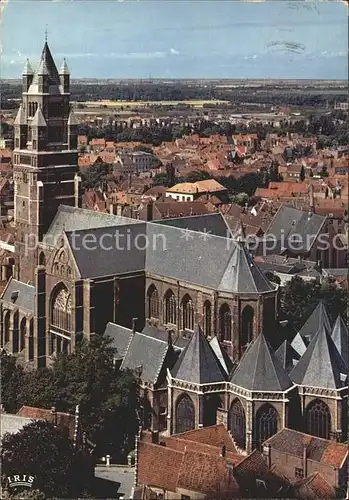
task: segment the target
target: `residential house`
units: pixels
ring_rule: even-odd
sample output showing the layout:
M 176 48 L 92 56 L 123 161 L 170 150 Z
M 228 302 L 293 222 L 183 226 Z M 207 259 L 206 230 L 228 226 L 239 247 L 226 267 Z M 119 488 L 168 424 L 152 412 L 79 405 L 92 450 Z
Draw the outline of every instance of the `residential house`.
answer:
M 215 180 L 212 179 L 193 182 L 186 182 L 177 184 L 172 187 L 167 189 L 166 193 L 166 197 L 174 199 L 178 201 L 193 201 L 195 200 L 204 194 L 214 195 L 218 197 L 223 199 L 227 197 L 227 189 Z

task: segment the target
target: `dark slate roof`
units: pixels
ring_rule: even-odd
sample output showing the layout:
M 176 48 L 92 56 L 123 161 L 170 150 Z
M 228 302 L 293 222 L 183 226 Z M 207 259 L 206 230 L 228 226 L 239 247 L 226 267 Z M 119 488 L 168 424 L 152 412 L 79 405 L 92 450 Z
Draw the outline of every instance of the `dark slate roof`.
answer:
M 349 365 L 349 334 L 348 329 L 344 321 L 340 315 L 338 315 L 337 319 L 334 325 L 331 336 L 333 341 L 346 364 Z
M 231 233 L 230 229 L 221 213 L 211 213 L 213 214 L 208 214 L 193 216 L 165 219 L 157 221 L 153 221 L 154 223 L 169 226 L 176 227 L 182 229 L 186 229 L 193 231 L 224 237 L 231 237 Z
M 346 385 L 347 368 L 343 359 L 337 349 L 332 339 L 323 325 L 313 337 L 306 351 L 290 374 L 291 379 L 297 384 L 300 385 L 330 389 L 337 389 Z
M 3 301 L 15 304 L 20 308 L 26 309 L 28 311 L 34 312 L 34 305 L 35 287 L 31 285 L 25 283 L 11 278 L 2 296 Z M 11 295 L 14 297 L 11 300 Z
M 272 221 L 266 233 L 268 235 L 273 235 L 277 241 L 277 248 L 273 249 L 273 253 L 280 253 L 285 249 L 295 254 L 302 253 L 308 253 L 311 249 L 315 239 L 325 223 L 326 217 L 316 214 L 296 209 L 282 204 Z M 290 247 L 291 237 L 296 234 L 300 235 L 303 241 L 298 245 L 296 250 L 292 250 Z M 295 247 L 293 240 L 291 246 Z M 309 236 L 313 237 L 310 240 Z
M 230 380 L 232 384 L 246 389 L 252 391 L 284 391 L 288 389 L 293 385 L 286 371 L 283 367 L 279 360 L 273 352 L 263 334 L 259 334 L 255 341 L 251 343 L 241 359 L 239 365 L 233 373 Z
M 295 350 L 286 339 L 275 352 L 276 357 L 278 358 L 282 365 L 288 373 L 292 370 L 295 365 L 300 358 L 301 357 L 299 353 L 295 351 Z
M 216 336 L 211 339 L 210 344 L 211 347 L 219 361 L 222 367 L 228 376 L 232 371 L 233 367 L 233 363 L 224 349 L 222 349 L 221 345 L 220 345 L 217 337 Z
M 144 328 L 141 333 L 148 336 L 156 338 L 165 342 L 167 342 L 169 338 L 169 333 L 167 329 L 163 328 L 159 328 L 148 323 L 147 322 Z M 172 332 L 171 335 L 172 343 L 175 349 L 179 349 L 181 350 L 185 348 L 188 343 L 190 339 L 189 337 L 184 338 L 182 335 L 176 332 Z
M 57 213 L 48 230 L 44 238 L 44 243 L 54 246 L 63 230 L 69 232 L 79 230 L 93 229 L 105 227 L 114 227 L 120 225 L 140 223 L 137 220 L 105 213 L 84 209 L 62 205 L 58 207 Z
M 306 345 L 304 342 L 304 341 L 298 332 L 297 332 L 291 343 L 291 345 L 296 352 L 301 356 L 303 355 L 306 350 Z
M 112 339 L 112 345 L 116 350 L 115 356 L 114 354 L 115 359 L 123 359 L 125 356 L 133 334 L 132 330 L 128 328 L 122 326 L 111 322 L 108 322 L 105 330 L 103 335 L 108 336 Z
M 82 278 L 91 278 L 115 275 L 127 273 L 144 271 L 145 267 L 145 250 L 143 247 L 145 241 L 144 237 L 137 239 L 139 235 L 146 235 L 146 224 L 131 224 L 129 225 L 94 229 L 91 231 L 90 229 L 65 233 L 67 238 L 76 263 Z M 84 241 L 91 241 L 87 245 Z M 93 236 L 93 240 L 89 239 Z
M 225 380 L 226 376 L 220 363 L 209 344 L 200 327 L 197 327 L 188 344 L 179 357 L 171 372 L 172 378 L 196 384 L 208 384 L 216 382 L 221 382 Z
M 193 231 L 184 231 L 180 229 L 155 223 L 147 223 L 147 231 L 149 246 L 146 255 L 146 270 L 157 275 L 165 276 L 222 291 L 245 293 L 258 293 L 270 292 L 275 287 L 267 280 L 245 250 L 241 248 L 241 244 L 233 240 L 217 236 L 207 235 Z M 234 282 L 238 276 L 238 283 Z M 240 266 L 237 270 L 236 265 Z
M 331 332 L 332 328 L 325 306 L 321 299 L 316 307 L 299 332 L 300 336 L 309 340 L 310 340 L 317 331 L 324 325 L 328 332 Z
M 219 290 L 241 294 L 242 293 L 253 293 L 266 292 L 275 290 L 276 286 L 269 281 L 249 254 L 246 249 L 245 245 L 241 242 L 235 242 L 235 250 L 233 253 L 221 280 L 219 287 Z
M 45 75 L 49 77 L 49 85 L 60 85 L 60 81 L 58 71 L 49 48 L 47 42 L 45 42 L 40 61 L 39 66 L 34 75 L 33 81 L 34 85 L 38 83 L 38 75 Z
M 141 367 L 140 379 L 144 382 L 155 384 L 157 381 L 165 359 L 166 354 L 171 347 L 168 343 L 139 333 L 135 333 L 129 346 L 120 368 L 134 370 Z

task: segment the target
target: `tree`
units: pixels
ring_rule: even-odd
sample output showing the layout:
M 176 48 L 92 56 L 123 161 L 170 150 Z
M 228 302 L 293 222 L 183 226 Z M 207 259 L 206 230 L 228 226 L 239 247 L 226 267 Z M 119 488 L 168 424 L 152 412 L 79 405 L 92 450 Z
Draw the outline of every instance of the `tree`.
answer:
M 97 162 L 94 164 L 85 171 L 81 173 L 82 181 L 82 185 L 83 189 L 95 189 L 102 186 L 106 180 L 108 175 L 112 174 L 112 166 L 103 162 Z
M 278 276 L 272 272 L 271 271 L 267 271 L 265 274 L 268 280 L 279 285 L 280 285 L 281 281 L 279 277 L 280 276 Z
M 1 401 L 6 411 L 10 413 L 18 411 L 18 396 L 23 383 L 24 373 L 23 368 L 16 364 L 16 357 L 9 355 L 4 351 L 2 351 L 0 356 L 1 372 Z
M 34 476 L 34 487 L 47 497 L 66 498 L 75 498 L 80 490 L 82 478 L 77 476 L 77 461 L 72 443 L 69 439 L 68 434 L 47 421 L 35 421 L 23 427 L 18 433 L 13 434 L 7 433 L 3 436 L 1 453 L 2 463 L 2 474 L 6 477 L 21 473 Z M 15 497 L 19 497 L 17 488 L 12 488 Z
M 305 179 L 305 169 L 303 165 L 302 165 L 300 170 L 300 174 L 299 177 L 301 182 L 303 182 Z
M 281 290 L 281 296 L 280 300 L 281 310 L 281 319 L 288 319 L 295 329 L 299 330 L 303 325 L 321 299 L 324 300 L 325 305 L 331 317 L 333 322 L 340 313 L 345 320 L 347 313 L 347 300 L 345 291 L 336 287 L 335 283 L 331 280 L 327 280 L 320 285 L 317 281 L 305 281 L 297 275 L 284 286 Z

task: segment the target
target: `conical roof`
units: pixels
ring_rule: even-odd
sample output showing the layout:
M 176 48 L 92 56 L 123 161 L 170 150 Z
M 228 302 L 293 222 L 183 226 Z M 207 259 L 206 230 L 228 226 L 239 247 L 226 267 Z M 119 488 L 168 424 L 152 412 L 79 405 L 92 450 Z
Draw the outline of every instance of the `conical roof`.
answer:
M 235 248 L 229 261 L 222 278 L 219 286 L 219 290 L 234 293 L 239 293 L 258 294 L 275 290 L 275 286 L 268 280 L 249 254 L 246 249 L 242 241 L 238 241 L 233 244 L 235 244 Z
M 22 105 L 20 105 L 14 123 L 14 125 L 26 125 L 27 123 L 26 118 Z
M 180 355 L 171 372 L 173 378 L 188 382 L 195 384 L 207 384 L 217 382 L 221 382 L 225 380 L 226 376 L 223 369 L 203 333 L 200 327 L 197 327 L 194 332 L 192 337 L 187 345 Z
M 47 42 L 45 42 L 40 61 L 38 68 L 34 75 L 33 83 L 34 85 L 38 83 L 38 79 L 39 75 L 45 76 L 49 76 L 49 85 L 60 85 L 60 81 L 58 72 L 56 66 L 49 48 Z
M 338 350 L 346 364 L 349 365 L 349 333 L 346 325 L 340 314 L 337 319 L 334 325 L 331 335 L 333 341 Z
M 59 71 L 59 75 L 70 75 L 70 72 L 66 62 L 66 59 L 64 58 L 61 66 Z
M 282 392 L 288 389 L 293 385 L 286 371 L 283 367 L 279 360 L 273 352 L 263 334 L 259 334 L 257 338 L 248 348 L 241 359 L 238 366 L 231 376 L 231 383 L 251 391 L 261 391 L 259 392 L 269 391 Z
M 323 327 L 324 325 L 329 334 L 332 329 L 330 321 L 323 301 L 321 299 L 318 304 L 312 313 L 299 332 L 301 337 L 311 339 L 316 332 Z
M 289 373 L 294 367 L 296 362 L 300 360 L 300 355 L 292 346 L 286 339 L 274 353 L 281 363 L 285 370 Z
M 211 339 L 210 344 L 210 345 L 212 349 L 219 361 L 223 369 L 227 374 L 228 376 L 231 372 L 233 367 L 233 363 L 230 359 L 227 353 L 222 349 L 217 337 L 216 336 Z
M 37 109 L 33 119 L 31 123 L 31 126 L 42 127 L 46 127 L 47 125 L 43 114 L 41 108 L 40 104 Z
M 295 367 L 290 374 L 291 379 L 297 384 L 306 386 L 323 388 L 328 389 L 338 389 L 345 385 L 347 373 L 347 368 L 331 337 L 323 325 L 313 337 L 305 352 Z
M 22 73 L 23 76 L 29 75 L 33 75 L 34 73 L 34 72 L 29 61 L 29 59 L 26 59 L 24 67 Z
M 304 341 L 300 335 L 298 331 L 291 343 L 291 345 L 296 352 L 301 356 L 305 353 L 306 349 L 306 345 L 305 345 Z

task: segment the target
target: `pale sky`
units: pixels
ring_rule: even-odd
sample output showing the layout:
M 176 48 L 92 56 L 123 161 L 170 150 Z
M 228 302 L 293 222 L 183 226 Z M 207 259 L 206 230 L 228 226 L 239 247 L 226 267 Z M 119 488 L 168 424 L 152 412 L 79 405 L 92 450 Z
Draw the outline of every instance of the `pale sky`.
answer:
M 348 7 L 342 2 L 269 1 L 262 3 L 249 3 L 229 0 L 199 1 L 176 0 L 102 1 L 64 0 L 54 1 L 32 0 L 8 0 L 2 15 L 2 50 L 1 73 L 3 78 L 19 78 L 25 60 L 28 56 L 35 68 L 44 42 L 45 25 L 48 24 L 48 43 L 58 66 L 65 55 L 73 78 L 149 78 L 223 78 L 294 78 L 317 79 L 348 79 Z

